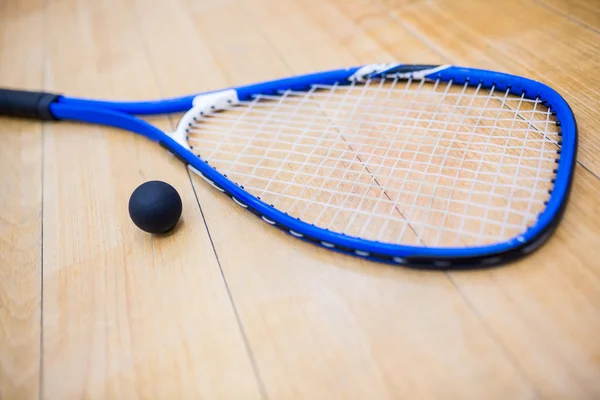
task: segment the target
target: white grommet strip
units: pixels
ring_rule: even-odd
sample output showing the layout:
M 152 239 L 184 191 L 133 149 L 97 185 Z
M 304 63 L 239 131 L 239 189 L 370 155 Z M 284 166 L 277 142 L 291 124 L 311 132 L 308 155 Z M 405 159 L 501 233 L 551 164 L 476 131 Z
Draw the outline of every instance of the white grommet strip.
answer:
M 197 175 L 199 176 L 213 187 L 218 190 L 222 192 L 224 192 L 224 189 L 221 188 L 214 184 L 214 182 L 209 179 L 203 174 L 195 168 L 192 166 L 188 164 L 188 168 Z
M 271 225 L 275 225 L 275 222 L 269 219 L 264 216 L 260 217 L 267 223 Z
M 232 195 L 232 200 L 242 207 L 245 208 L 249 207 L 245 204 L 241 202 L 234 197 Z

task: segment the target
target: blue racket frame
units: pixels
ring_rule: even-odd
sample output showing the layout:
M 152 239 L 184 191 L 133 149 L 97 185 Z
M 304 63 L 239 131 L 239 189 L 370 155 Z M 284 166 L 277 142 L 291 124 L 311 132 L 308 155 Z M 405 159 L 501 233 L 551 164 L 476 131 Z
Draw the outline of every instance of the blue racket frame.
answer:
M 562 141 L 556 169 L 555 184 L 545 209 L 539 216 L 538 221 L 521 235 L 497 244 L 469 247 L 432 248 L 391 244 L 366 240 L 319 228 L 280 211 L 244 190 L 164 132 L 134 115 L 145 115 L 181 112 L 189 110 L 197 96 L 219 92 L 214 91 L 163 100 L 136 102 L 116 102 L 61 96 L 49 106 L 52 114 L 57 120 L 71 120 L 111 126 L 135 132 L 161 145 L 237 203 L 260 217 L 268 223 L 281 229 L 297 238 L 337 251 L 372 260 L 420 268 L 452 269 L 461 268 L 475 268 L 505 263 L 530 253 L 540 247 L 552 234 L 562 217 L 570 192 L 577 152 L 577 124 L 571 108 L 562 96 L 549 86 L 527 78 L 498 72 L 449 65 L 445 66 L 405 64 L 389 64 L 373 68 L 372 77 L 394 74 L 403 77 L 419 75 L 433 81 L 438 80 L 460 85 L 479 86 L 504 91 L 533 100 L 538 98 L 553 111 L 561 128 Z M 307 90 L 312 84 L 350 84 L 366 66 L 357 66 L 230 88 L 236 91 L 239 100 L 249 100 L 256 94 L 275 94 L 286 89 Z

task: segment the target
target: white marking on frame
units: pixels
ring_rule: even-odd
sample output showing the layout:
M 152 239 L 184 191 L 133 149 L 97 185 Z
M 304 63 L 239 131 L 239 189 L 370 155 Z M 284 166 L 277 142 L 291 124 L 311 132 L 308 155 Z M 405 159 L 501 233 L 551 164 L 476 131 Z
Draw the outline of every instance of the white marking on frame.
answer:
M 202 173 L 192 166 L 188 164 L 188 168 L 193 172 L 204 180 L 216 189 L 222 192 L 224 192 L 224 189 L 221 188 L 214 184 L 214 182 L 213 182 L 202 174 Z
M 184 114 L 177 125 L 176 130 L 168 135 L 187 149 L 191 151 L 187 138 L 188 135 L 187 130 L 195 118 L 202 113 L 204 113 L 221 110 L 226 108 L 229 106 L 239 104 L 237 93 L 234 89 L 225 90 L 196 96 L 193 100 L 193 107 Z
M 233 89 L 228 89 L 220 91 L 206 94 L 202 94 L 195 97 L 193 101 L 194 108 L 199 107 L 197 108 L 202 109 L 208 111 L 212 109 L 217 110 L 224 109 L 231 105 L 235 105 L 239 103 L 239 100 L 237 95 L 237 91 Z
M 245 208 L 249 207 L 245 204 L 236 199 L 233 195 L 232 198 L 231 196 L 232 200 L 242 207 Z
M 386 71 L 402 64 L 395 63 L 390 63 L 386 64 L 369 64 L 362 67 L 347 79 L 349 80 L 364 81 L 369 75 L 382 73 Z M 396 73 L 391 75 L 397 76 L 399 78 L 412 78 L 418 80 L 424 79 L 425 76 L 448 68 L 451 65 L 443 65 L 432 68 L 404 73 Z
M 381 72 L 399 65 L 401 65 L 397 63 L 386 63 L 382 64 L 369 64 L 365 65 L 360 68 L 352 75 L 347 79 L 351 81 L 355 80 L 358 81 L 363 81 L 367 76 L 372 74 Z
M 423 70 L 406 73 L 393 74 L 399 78 L 412 78 L 416 80 L 420 80 L 425 78 L 426 75 L 428 75 L 441 71 L 450 67 L 450 65 L 442 65 L 437 67 L 428 69 L 423 69 Z
M 271 225 L 275 225 L 275 222 L 269 219 L 264 216 L 262 216 L 262 219 L 267 223 Z
M 301 238 L 305 235 L 302 234 L 294 231 L 293 230 L 289 230 L 290 234 L 291 234 L 296 237 Z

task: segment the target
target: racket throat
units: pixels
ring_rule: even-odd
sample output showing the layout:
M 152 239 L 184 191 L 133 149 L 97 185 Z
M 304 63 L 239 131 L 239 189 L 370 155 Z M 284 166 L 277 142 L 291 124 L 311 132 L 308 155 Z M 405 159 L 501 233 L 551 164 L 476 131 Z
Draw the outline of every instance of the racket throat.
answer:
M 238 94 L 234 88 L 196 96 L 193 101 L 193 107 L 186 112 L 180 120 L 174 132 L 167 134 L 179 144 L 188 150 L 191 150 L 188 140 L 189 132 L 193 125 L 197 124 L 203 117 L 239 104 Z

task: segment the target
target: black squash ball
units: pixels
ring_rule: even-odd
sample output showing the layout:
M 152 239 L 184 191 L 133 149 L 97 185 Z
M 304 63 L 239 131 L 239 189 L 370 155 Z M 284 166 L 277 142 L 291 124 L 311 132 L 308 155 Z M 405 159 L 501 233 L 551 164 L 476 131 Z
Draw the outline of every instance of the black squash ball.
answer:
M 181 217 L 182 211 L 182 202 L 179 194 L 173 186 L 161 181 L 148 181 L 137 187 L 133 192 L 129 201 L 129 213 L 132 220 L 137 227 L 146 232 L 156 234 L 166 233 L 174 228 Z

